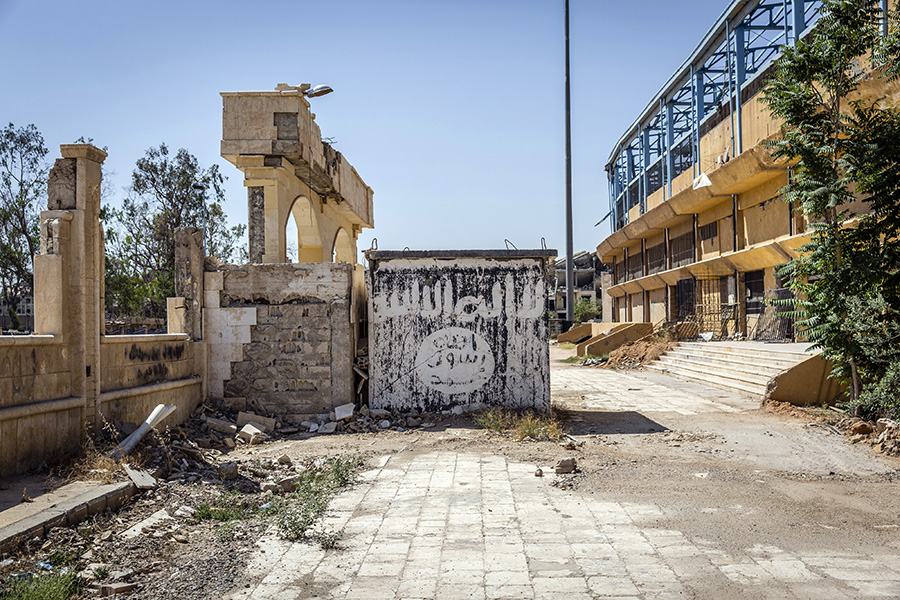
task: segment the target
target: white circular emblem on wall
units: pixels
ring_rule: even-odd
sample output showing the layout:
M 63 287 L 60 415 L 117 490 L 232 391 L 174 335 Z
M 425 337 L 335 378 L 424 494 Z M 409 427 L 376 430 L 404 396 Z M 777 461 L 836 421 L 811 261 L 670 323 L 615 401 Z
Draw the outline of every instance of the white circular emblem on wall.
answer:
M 495 362 L 492 350 L 486 340 L 475 332 L 459 327 L 447 327 L 434 332 L 423 341 L 417 353 L 416 362 L 416 370 L 420 379 L 432 389 L 449 394 L 472 392 L 482 387 L 491 377 L 495 368 Z

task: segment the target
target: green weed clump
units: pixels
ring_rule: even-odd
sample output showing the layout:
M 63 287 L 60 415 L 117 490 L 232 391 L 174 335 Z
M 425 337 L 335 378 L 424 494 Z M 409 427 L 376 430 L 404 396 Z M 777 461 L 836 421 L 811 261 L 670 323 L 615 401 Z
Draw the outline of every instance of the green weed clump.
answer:
M 217 498 L 211 503 L 204 503 L 198 506 L 195 516 L 199 520 L 213 520 L 225 523 L 232 521 L 246 519 L 258 512 L 258 505 L 255 500 L 246 496 L 235 490 Z
M 81 592 L 81 583 L 74 571 L 63 575 L 51 574 L 42 574 L 27 578 L 9 580 L 0 593 L 0 599 L 5 600 L 67 600 Z
M 482 428 L 504 435 L 511 435 L 519 441 L 526 439 L 557 441 L 565 434 L 565 429 L 561 421 L 556 416 L 543 414 L 530 410 L 518 412 L 498 407 L 493 407 L 473 415 L 474 422 Z
M 282 537 L 287 540 L 314 539 L 324 550 L 336 547 L 344 531 L 330 531 L 323 527 L 315 529 L 325 512 L 330 501 L 339 490 L 353 481 L 362 463 L 361 457 L 326 457 L 304 471 L 295 491 L 275 498 L 267 511 L 275 517 L 277 526 Z

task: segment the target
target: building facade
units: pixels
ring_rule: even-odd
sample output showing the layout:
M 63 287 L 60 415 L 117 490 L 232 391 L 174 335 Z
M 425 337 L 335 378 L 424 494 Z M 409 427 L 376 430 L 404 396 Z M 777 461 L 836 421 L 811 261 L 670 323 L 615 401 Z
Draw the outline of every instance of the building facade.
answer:
M 765 301 L 772 298 L 789 298 L 791 293 L 779 277 L 779 266 L 792 260 L 809 238 L 809 222 L 804 215 L 782 199 L 781 192 L 790 179 L 789 165 L 772 161 L 765 143 L 778 137 L 780 124 L 768 111 L 761 94 L 783 46 L 806 36 L 815 28 L 820 0 L 733 0 L 694 51 L 622 135 L 607 163 L 613 233 L 597 247 L 597 256 L 610 267 L 612 277 L 605 291 L 611 299 L 611 310 L 603 315 L 605 321 L 636 322 L 692 321 L 715 337 L 747 337 L 757 339 L 784 339 L 793 336 L 793 325 Z M 862 97 L 898 99 L 898 86 L 867 76 L 859 87 Z

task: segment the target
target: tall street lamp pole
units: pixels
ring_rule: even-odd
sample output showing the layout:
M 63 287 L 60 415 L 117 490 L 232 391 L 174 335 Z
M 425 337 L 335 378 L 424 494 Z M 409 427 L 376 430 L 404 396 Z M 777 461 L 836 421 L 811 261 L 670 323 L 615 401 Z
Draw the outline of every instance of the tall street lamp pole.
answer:
M 565 0 L 565 110 L 566 176 L 566 319 L 570 325 L 574 319 L 574 284 L 573 235 L 572 192 L 571 141 L 570 73 L 569 44 L 569 0 Z

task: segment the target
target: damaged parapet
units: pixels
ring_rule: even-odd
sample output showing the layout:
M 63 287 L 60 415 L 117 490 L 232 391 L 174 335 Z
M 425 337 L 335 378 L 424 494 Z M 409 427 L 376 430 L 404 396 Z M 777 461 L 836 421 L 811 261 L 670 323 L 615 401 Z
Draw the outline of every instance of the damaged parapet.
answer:
M 244 173 L 248 196 L 249 259 L 251 263 L 320 262 L 357 262 L 356 240 L 362 229 L 373 227 L 373 193 L 349 162 L 328 143 L 324 141 L 304 93 L 304 86 L 280 85 L 273 91 L 223 92 L 223 136 L 220 154 Z M 298 248 L 288 253 L 285 226 L 297 228 Z
M 371 251 L 367 251 L 368 271 L 370 370 L 370 407 L 402 411 L 462 411 L 497 405 L 518 409 L 533 408 L 543 411 L 549 410 L 548 294 L 556 250 L 474 251 Z

